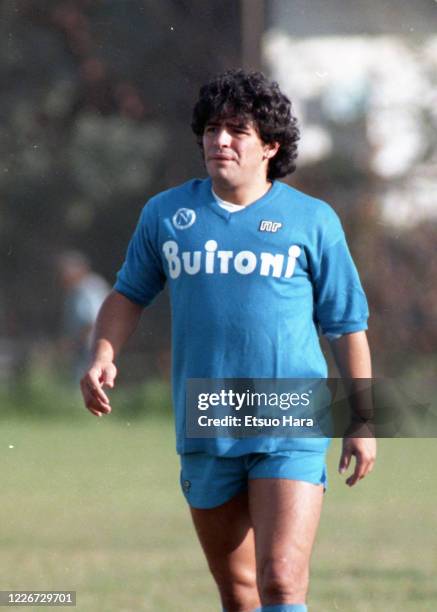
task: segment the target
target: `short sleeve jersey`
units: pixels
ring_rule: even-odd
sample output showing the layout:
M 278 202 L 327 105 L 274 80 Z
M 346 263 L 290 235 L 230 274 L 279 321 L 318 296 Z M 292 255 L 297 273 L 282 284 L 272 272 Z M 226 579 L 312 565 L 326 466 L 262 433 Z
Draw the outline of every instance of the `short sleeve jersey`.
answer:
M 222 438 L 188 438 L 185 434 L 185 405 L 186 381 L 191 378 L 326 378 L 327 366 L 319 343 L 319 334 L 343 334 L 367 329 L 367 302 L 338 217 L 330 206 L 276 180 L 265 195 L 239 212 L 231 213 L 219 206 L 213 194 L 210 179 L 196 179 L 152 197 L 144 207 L 114 288 L 129 299 L 143 306 L 147 306 L 168 282 L 172 314 L 172 378 L 178 453 L 205 452 L 215 455 L 237 456 L 251 452 L 272 452 L 296 447 L 319 448 L 328 443 L 323 439 L 303 439 L 270 437 L 242 439 Z

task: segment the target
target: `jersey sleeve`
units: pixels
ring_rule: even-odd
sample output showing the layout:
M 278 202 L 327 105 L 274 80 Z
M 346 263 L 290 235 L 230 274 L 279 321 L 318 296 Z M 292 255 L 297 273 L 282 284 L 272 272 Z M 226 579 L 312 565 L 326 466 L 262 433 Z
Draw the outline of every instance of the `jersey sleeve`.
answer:
M 349 250 L 341 224 L 336 214 L 332 211 L 331 223 L 325 229 L 323 238 L 319 242 L 319 249 L 317 258 L 313 262 L 313 275 L 315 306 L 315 318 L 320 327 L 322 333 L 331 339 L 343 334 L 366 330 L 369 313 L 367 301 L 357 270 Z
M 128 246 L 126 257 L 122 267 L 118 273 L 114 289 L 132 301 L 144 306 L 148 305 L 164 287 L 165 277 L 157 245 L 157 220 L 152 213 L 150 204 L 147 204 L 142 211 L 138 224 Z

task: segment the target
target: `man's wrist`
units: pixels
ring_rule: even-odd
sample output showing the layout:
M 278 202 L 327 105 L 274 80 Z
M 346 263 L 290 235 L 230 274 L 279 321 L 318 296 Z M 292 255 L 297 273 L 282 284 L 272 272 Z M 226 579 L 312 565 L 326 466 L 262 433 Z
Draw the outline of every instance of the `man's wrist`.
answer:
M 106 339 L 96 340 L 91 353 L 91 361 L 92 365 L 98 364 L 102 366 L 113 364 L 115 357 L 115 353 L 113 347 Z

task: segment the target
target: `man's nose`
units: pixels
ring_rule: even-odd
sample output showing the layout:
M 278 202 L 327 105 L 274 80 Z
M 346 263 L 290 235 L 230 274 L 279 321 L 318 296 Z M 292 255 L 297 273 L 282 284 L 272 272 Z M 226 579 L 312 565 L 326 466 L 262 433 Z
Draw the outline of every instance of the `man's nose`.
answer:
M 229 146 L 231 140 L 231 136 L 226 128 L 221 128 L 217 130 L 215 141 L 216 139 L 216 144 L 221 147 L 225 146 Z

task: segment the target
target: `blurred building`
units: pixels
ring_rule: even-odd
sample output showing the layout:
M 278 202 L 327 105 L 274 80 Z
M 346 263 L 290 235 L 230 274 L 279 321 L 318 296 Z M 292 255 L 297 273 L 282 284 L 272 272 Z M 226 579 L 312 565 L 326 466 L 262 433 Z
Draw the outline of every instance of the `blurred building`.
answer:
M 289 94 L 295 104 L 302 128 L 302 137 L 299 160 L 300 166 L 313 166 L 339 153 L 377 181 L 377 204 L 381 222 L 407 229 L 427 219 L 437 220 L 436 192 L 437 186 L 437 37 L 435 30 L 437 4 L 423 0 L 412 4 L 404 0 L 394 3 L 381 3 L 371 0 L 361 3 L 306 1 L 269 0 L 266 4 L 267 20 L 263 49 L 266 66 Z

